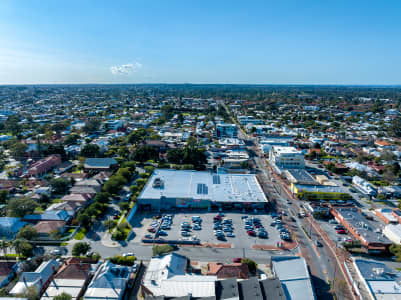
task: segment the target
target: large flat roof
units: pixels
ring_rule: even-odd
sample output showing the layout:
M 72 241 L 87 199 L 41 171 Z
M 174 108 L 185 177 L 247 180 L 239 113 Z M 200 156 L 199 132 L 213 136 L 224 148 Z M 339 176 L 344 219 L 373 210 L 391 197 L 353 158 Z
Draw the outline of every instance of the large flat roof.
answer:
M 187 171 L 163 169 L 156 169 L 140 194 L 139 199 L 158 199 L 162 197 L 171 198 L 181 198 L 201 200 L 209 200 L 215 202 L 233 202 L 246 203 L 250 202 L 257 203 L 267 202 L 267 199 L 254 174 L 218 174 L 202 171 Z M 163 183 L 163 187 L 154 187 L 153 184 L 158 177 Z

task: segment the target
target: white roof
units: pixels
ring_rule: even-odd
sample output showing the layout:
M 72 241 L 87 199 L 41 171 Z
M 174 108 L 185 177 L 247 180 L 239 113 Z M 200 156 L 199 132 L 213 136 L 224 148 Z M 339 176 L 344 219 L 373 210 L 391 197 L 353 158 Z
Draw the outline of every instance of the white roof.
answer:
M 17 283 L 10 292 L 12 295 L 25 293 L 24 292 L 26 288 L 35 285 L 40 291 L 42 284 L 46 282 L 55 271 L 58 268 L 59 264 L 56 260 L 51 260 L 44 262 L 37 268 L 35 272 L 23 272 L 20 277 Z
M 72 296 L 73 299 L 76 299 L 82 289 L 85 282 L 85 280 L 79 279 L 55 279 L 53 280 L 52 280 L 49 286 L 46 290 L 41 298 L 42 299 L 51 299 L 56 296 L 59 295 L 64 292 Z
M 162 257 L 153 258 L 150 262 L 143 280 L 143 285 L 152 292 L 154 296 L 177 297 L 186 296 L 191 293 L 193 297 L 206 297 L 215 296 L 215 281 L 217 280 L 217 276 L 203 276 L 199 275 L 185 274 L 186 258 L 182 256 L 173 253 Z
M 401 300 L 401 286 L 397 283 L 394 281 L 375 281 L 369 280 L 367 282 L 371 290 L 374 294 L 377 300 Z
M 158 199 L 163 196 L 167 198 L 179 198 L 205 200 L 220 202 L 243 202 L 247 203 L 264 202 L 268 201 L 254 174 L 214 174 L 209 172 L 169 170 L 163 169 L 156 169 L 138 198 L 141 199 Z M 156 178 L 163 180 L 163 188 L 153 187 L 153 183 Z
M 385 226 L 385 230 L 387 231 L 391 231 L 391 232 L 399 237 L 401 237 L 401 224 L 395 224 L 397 225 L 389 224 Z
M 273 150 L 278 153 L 281 154 L 302 154 L 302 152 L 298 150 L 294 147 L 288 146 L 272 146 Z

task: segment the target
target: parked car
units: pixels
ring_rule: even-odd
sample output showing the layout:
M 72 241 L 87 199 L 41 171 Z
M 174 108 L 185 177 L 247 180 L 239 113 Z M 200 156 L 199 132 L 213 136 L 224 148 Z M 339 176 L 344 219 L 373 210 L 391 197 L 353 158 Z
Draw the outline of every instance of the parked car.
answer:
M 323 246 L 320 241 L 316 240 L 315 243 L 317 247 L 322 247 Z
M 235 237 L 235 234 L 233 232 L 229 232 L 225 235 L 228 237 Z
M 233 263 L 241 263 L 242 260 L 243 259 L 238 257 L 233 259 Z
M 341 230 L 337 230 L 337 234 L 346 234 L 347 232 L 343 229 L 339 229 Z
M 250 236 L 256 236 L 256 235 L 255 231 L 251 230 L 247 231 L 247 234 Z
M 190 233 L 187 231 L 181 231 L 181 235 L 184 236 L 190 236 Z

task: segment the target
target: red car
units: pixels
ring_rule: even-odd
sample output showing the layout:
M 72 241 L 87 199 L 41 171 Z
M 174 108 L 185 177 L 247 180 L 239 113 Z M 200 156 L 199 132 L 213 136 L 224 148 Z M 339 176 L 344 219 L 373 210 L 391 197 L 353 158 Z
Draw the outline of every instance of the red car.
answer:
M 338 232 L 336 233 L 341 234 L 346 234 L 346 231 L 343 229 L 341 229 L 336 231 Z
M 255 231 L 251 230 L 247 231 L 247 234 L 250 236 L 256 236 L 256 235 Z
M 155 233 L 156 231 L 156 229 L 152 227 L 150 227 L 149 229 L 148 227 L 148 232 Z
M 233 263 L 240 263 L 242 260 L 242 258 L 234 258 L 233 261 Z
M 214 217 L 213 220 L 222 220 L 222 217 L 218 215 Z

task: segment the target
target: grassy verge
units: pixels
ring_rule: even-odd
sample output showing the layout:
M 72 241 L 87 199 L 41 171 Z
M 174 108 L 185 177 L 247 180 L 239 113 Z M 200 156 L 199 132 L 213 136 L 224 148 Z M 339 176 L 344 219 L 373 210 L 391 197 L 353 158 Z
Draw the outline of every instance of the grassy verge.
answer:
M 87 232 L 85 228 L 82 228 L 76 233 L 75 238 L 77 240 L 81 240 L 85 237 L 86 233 Z

